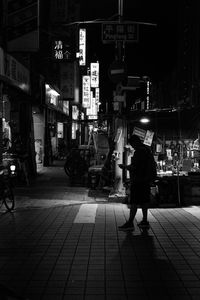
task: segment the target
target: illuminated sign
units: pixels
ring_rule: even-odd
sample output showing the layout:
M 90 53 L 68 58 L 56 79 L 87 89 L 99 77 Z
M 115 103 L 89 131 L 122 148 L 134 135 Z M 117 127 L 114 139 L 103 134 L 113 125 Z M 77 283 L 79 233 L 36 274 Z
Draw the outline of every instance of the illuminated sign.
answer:
M 53 55 L 54 59 L 58 60 L 62 60 L 65 59 L 69 60 L 71 56 L 71 53 L 66 49 L 67 47 L 63 41 L 61 40 L 54 40 L 53 45 Z
M 72 119 L 74 120 L 78 120 L 79 116 L 79 111 L 77 106 L 72 106 Z
M 90 105 L 90 76 L 86 75 L 82 77 L 82 103 L 83 107 L 88 108 Z
M 63 112 L 67 115 L 69 115 L 69 101 L 63 101 Z
M 100 99 L 100 95 L 99 88 L 95 88 L 95 100 L 97 107 L 97 111 L 99 111 L 99 107 L 100 103 L 99 101 Z
M 59 122 L 57 124 L 57 137 L 59 138 L 63 138 L 64 136 L 63 131 L 64 133 L 64 130 L 63 123 Z
M 80 30 L 79 28 L 79 65 L 81 66 L 85 66 L 86 64 L 86 29 L 81 28 Z
M 98 62 L 96 63 L 91 63 L 90 65 L 90 69 L 91 83 L 91 87 L 95 87 L 93 88 L 99 87 L 99 64 Z
M 147 110 L 150 109 L 150 95 L 149 97 L 150 93 L 150 81 L 147 81 L 147 86 L 146 95 L 147 93 L 146 100 L 146 108 Z
M 95 91 L 95 96 L 96 104 L 100 103 L 99 102 L 100 95 L 99 94 L 99 88 L 96 88 Z
M 95 119 L 97 118 L 98 105 L 96 104 L 96 100 L 94 96 L 93 98 L 93 93 L 91 90 L 90 106 L 88 109 L 87 107 L 86 114 L 90 120 L 92 115 L 94 120 Z

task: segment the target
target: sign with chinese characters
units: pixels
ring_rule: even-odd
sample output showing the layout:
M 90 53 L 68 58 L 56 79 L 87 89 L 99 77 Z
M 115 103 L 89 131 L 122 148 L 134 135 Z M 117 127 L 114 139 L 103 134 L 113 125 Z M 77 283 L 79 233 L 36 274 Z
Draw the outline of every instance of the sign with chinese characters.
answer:
M 65 42 L 59 39 L 58 40 L 54 40 L 53 43 L 53 58 L 57 60 L 69 60 L 71 57 L 71 53 L 67 50 L 67 46 L 69 47 L 67 44 L 66 46 Z
M 93 91 L 91 91 L 90 98 L 90 107 L 88 107 L 86 111 L 86 115 L 88 116 L 88 119 L 97 119 L 98 104 L 97 106 L 95 97 L 93 97 Z
M 85 74 L 82 78 L 82 106 L 86 108 L 88 108 L 90 105 L 90 76 L 86 75 Z
M 86 29 L 84 28 L 80 28 L 79 31 L 79 65 L 81 66 L 85 66 L 86 64 Z
M 99 63 L 97 62 L 95 63 L 91 63 L 90 65 L 90 69 L 91 83 L 91 87 L 95 87 L 93 88 L 99 87 Z
M 144 142 L 143 143 L 148 146 L 151 146 L 153 140 L 154 132 L 149 130 L 147 130 L 146 133 L 144 140 Z
M 126 22 L 120 23 L 112 23 L 108 22 L 110 23 L 103 23 L 102 26 L 102 41 L 105 43 L 116 41 L 135 42 L 139 41 L 138 40 L 138 24 L 132 23 L 124 23 Z

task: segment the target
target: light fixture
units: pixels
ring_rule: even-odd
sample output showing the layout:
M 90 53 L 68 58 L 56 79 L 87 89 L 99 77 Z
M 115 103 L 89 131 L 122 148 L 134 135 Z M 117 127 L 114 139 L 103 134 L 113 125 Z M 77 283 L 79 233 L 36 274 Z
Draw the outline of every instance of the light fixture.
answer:
M 150 119 L 146 117 L 142 117 L 140 120 L 141 123 L 146 124 L 150 122 Z

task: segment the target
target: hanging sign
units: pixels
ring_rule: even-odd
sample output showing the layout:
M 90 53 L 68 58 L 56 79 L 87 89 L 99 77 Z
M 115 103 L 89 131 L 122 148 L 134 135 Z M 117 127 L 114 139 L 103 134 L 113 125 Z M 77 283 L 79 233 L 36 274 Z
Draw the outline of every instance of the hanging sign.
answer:
M 90 107 L 90 76 L 86 75 L 85 74 L 82 78 L 82 103 L 83 107 L 87 108 Z
M 146 133 L 144 140 L 144 142 L 143 143 L 148 146 L 151 146 L 153 140 L 154 132 L 149 130 L 147 130 Z
M 90 66 L 91 83 L 91 87 L 95 87 L 93 88 L 99 87 L 99 64 L 98 62 L 96 63 L 91 63 Z
M 84 28 L 80 28 L 79 31 L 79 65 L 81 66 L 85 66 L 86 64 L 86 29 Z

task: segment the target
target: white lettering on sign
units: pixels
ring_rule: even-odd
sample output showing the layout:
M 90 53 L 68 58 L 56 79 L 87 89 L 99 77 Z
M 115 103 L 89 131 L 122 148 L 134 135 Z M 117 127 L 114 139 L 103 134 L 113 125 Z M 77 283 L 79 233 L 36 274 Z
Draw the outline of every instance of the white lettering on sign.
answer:
M 87 108 L 90 107 L 90 92 L 91 94 L 90 87 L 90 76 L 86 75 L 82 77 L 82 103 L 83 107 Z
M 54 41 L 54 58 L 60 60 L 64 59 L 63 58 L 63 42 L 61 40 L 58 40 Z
M 94 87 L 95 88 L 99 86 L 99 64 L 98 62 L 96 63 L 91 63 L 90 65 L 90 69 L 91 83 L 91 87 Z
M 103 23 L 102 26 L 102 38 L 103 42 L 121 41 L 132 42 L 137 42 L 138 40 L 138 26 L 137 24 L 127 23 L 123 23 L 119 24 L 115 23 L 112 24 L 108 23 Z
M 79 31 L 79 65 L 81 66 L 85 66 L 86 62 L 86 29 L 81 28 Z

